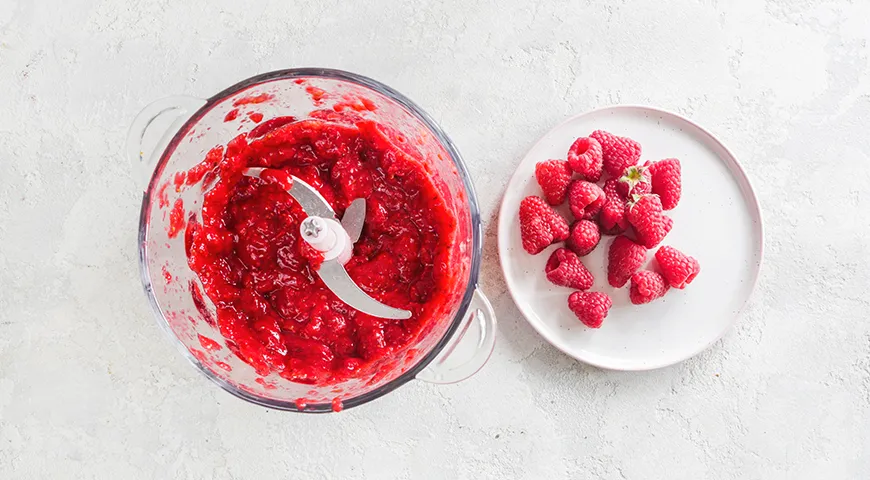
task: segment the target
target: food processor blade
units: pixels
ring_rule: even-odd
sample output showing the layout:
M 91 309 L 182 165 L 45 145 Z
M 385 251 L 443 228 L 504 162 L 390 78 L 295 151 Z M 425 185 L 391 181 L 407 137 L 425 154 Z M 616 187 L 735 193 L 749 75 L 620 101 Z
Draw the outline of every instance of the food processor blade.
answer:
M 278 183 L 287 188 L 290 183 L 287 191 L 300 205 L 309 218 L 318 217 L 327 221 L 323 225 L 340 230 L 336 234 L 348 237 L 352 245 L 358 240 L 364 224 L 366 209 L 365 200 L 361 198 L 354 200 L 346 210 L 340 225 L 334 211 L 326 200 L 311 186 L 297 177 L 284 174 L 283 172 L 264 168 L 249 168 L 244 171 L 244 175 Z M 408 319 L 411 315 L 410 311 L 391 307 L 376 300 L 363 291 L 350 277 L 343 264 L 346 259 L 343 255 L 334 255 L 328 247 L 325 252 L 326 259 L 316 271 L 327 287 L 340 299 L 352 308 L 375 317 L 391 319 Z M 319 251 L 324 251 L 322 246 L 311 241 L 304 233 L 301 237 Z M 268 170 L 268 173 L 264 179 L 262 174 Z
M 337 297 L 350 306 L 362 312 L 375 317 L 390 319 L 408 319 L 411 315 L 410 311 L 390 307 L 374 299 L 364 292 L 351 278 L 343 265 L 335 259 L 323 263 L 317 271 L 322 281 Z
M 364 198 L 357 198 L 349 205 L 341 219 L 341 224 L 349 236 L 352 243 L 356 243 L 361 235 L 366 215 L 366 203 Z

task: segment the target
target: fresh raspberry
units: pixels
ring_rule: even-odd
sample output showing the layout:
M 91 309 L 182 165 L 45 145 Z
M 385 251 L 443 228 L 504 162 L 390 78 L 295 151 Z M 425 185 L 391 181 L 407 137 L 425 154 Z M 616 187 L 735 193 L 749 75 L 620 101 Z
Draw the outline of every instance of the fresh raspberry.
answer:
M 653 248 L 661 242 L 672 228 L 673 222 L 671 218 L 663 214 L 661 202 L 657 195 L 643 195 L 634 204 L 629 206 L 626 216 L 630 224 L 633 226 L 639 242 L 647 248 Z
M 663 276 L 653 271 L 644 270 L 634 273 L 631 278 L 630 299 L 633 304 L 638 305 L 648 303 L 663 296 L 670 288 Z
M 632 195 L 647 195 L 652 193 L 652 188 L 651 183 L 647 182 L 639 182 L 632 190 Z
M 547 201 L 551 205 L 559 205 L 564 203 L 571 180 L 572 172 L 568 162 L 561 160 L 549 160 L 537 164 L 535 168 L 535 174 L 537 181 L 541 188 Z
M 573 292 L 568 299 L 568 305 L 571 310 L 583 324 L 590 328 L 600 328 L 612 305 L 612 301 L 607 294 L 600 292 Z
M 619 197 L 623 200 L 626 200 L 627 196 L 623 194 L 620 190 L 619 185 L 619 179 L 613 178 L 606 180 L 603 189 L 608 200 Z
M 597 224 L 589 220 L 580 220 L 575 222 L 571 228 L 570 236 L 567 240 L 566 244 L 577 256 L 585 256 L 594 250 L 600 240 L 601 235 Z
M 597 182 L 600 178 L 602 173 L 603 157 L 601 144 L 596 139 L 588 137 L 581 137 L 576 139 L 568 151 L 567 158 L 573 171 L 583 176 L 584 179 L 591 182 Z
M 598 220 L 601 233 L 607 235 L 618 235 L 624 233 L 628 227 L 628 223 L 625 214 L 626 206 L 626 202 L 617 198 L 612 200 L 607 200 L 600 212 Z
M 623 233 L 628 227 L 628 223 L 625 216 L 626 202 L 625 197 L 620 194 L 618 190 L 618 186 L 620 182 L 616 179 L 610 179 L 605 182 L 604 190 L 606 198 L 605 202 L 600 211 L 598 221 L 601 233 L 608 235 L 617 235 Z
M 686 255 L 674 248 L 669 246 L 663 246 L 655 253 L 655 257 L 660 267 L 664 277 L 671 286 L 678 289 L 683 289 L 687 285 L 692 282 L 699 272 L 700 268 L 698 261 L 694 258 Z
M 569 227 L 567 222 L 541 198 L 536 196 L 528 196 L 521 203 L 519 211 L 520 228 L 523 247 L 530 254 L 537 254 L 553 243 L 565 240 L 569 235 Z
M 576 219 L 591 219 L 598 213 L 605 201 L 605 195 L 603 190 L 595 184 L 590 182 L 580 180 L 576 180 L 570 186 L 568 195 L 570 208 L 572 213 Z
M 671 158 L 653 162 L 647 162 L 648 168 L 652 178 L 651 183 L 652 193 L 659 195 L 661 199 L 662 206 L 664 210 L 670 210 L 676 207 L 681 197 L 681 165 L 679 160 L 675 158 Z
M 623 197 L 628 198 L 632 195 L 642 195 L 651 193 L 652 188 L 650 181 L 650 176 L 645 167 L 631 166 L 624 170 L 623 176 L 619 178 L 619 182 L 617 185 L 619 192 Z
M 593 275 L 589 271 L 574 252 L 566 248 L 561 248 L 554 251 L 551 255 L 546 264 L 545 270 L 547 279 L 556 285 L 567 287 L 579 290 L 588 290 L 592 285 L 594 281 Z
M 608 282 L 611 286 L 619 288 L 624 286 L 635 272 L 641 268 L 645 261 L 647 249 L 625 236 L 621 235 L 614 239 L 609 249 L 608 256 Z
M 595 139 L 601 144 L 603 155 L 603 170 L 613 177 L 619 177 L 628 166 L 636 165 L 641 155 L 641 147 L 639 143 L 627 137 L 621 137 L 614 135 L 602 130 L 596 130 L 589 136 Z

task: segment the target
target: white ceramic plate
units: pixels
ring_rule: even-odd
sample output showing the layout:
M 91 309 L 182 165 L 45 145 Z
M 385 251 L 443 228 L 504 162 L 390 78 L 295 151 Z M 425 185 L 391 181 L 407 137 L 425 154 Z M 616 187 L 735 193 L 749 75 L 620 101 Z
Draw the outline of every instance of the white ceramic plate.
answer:
M 719 339 L 733 324 L 755 285 L 763 256 L 763 236 L 761 212 L 749 181 L 732 153 L 709 132 L 679 115 L 644 106 L 611 106 L 572 117 L 546 134 L 525 156 L 511 179 L 502 202 L 499 219 L 499 256 L 508 287 L 516 303 L 529 322 L 545 339 L 570 356 L 598 367 L 622 370 L 647 370 L 674 364 L 698 354 Z M 613 300 L 613 306 L 601 329 L 590 329 L 581 324 L 566 305 L 570 289 L 551 284 L 544 275 L 545 263 L 558 244 L 533 257 L 522 249 L 518 217 L 519 203 L 528 195 L 543 195 L 534 178 L 535 163 L 551 159 L 565 159 L 570 145 L 578 136 L 586 136 L 597 128 L 634 139 L 642 145 L 642 160 L 679 157 L 682 167 L 682 198 L 679 205 L 667 213 L 674 219 L 674 228 L 660 245 L 671 245 L 699 260 L 702 272 L 685 290 L 671 289 L 665 297 L 646 305 L 636 306 L 630 303 L 627 286 L 621 289 L 610 288 L 606 279 L 606 255 L 612 236 L 603 236 L 599 247 L 582 260 L 596 278 L 592 291 L 606 291 Z M 568 221 L 573 220 L 566 206 L 557 209 Z M 648 261 L 653 260 L 654 250 L 648 252 Z

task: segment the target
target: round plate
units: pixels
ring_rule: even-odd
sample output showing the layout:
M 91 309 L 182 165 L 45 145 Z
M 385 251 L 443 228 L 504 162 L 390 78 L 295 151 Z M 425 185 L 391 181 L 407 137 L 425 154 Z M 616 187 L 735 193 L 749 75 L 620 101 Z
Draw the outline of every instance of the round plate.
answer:
M 511 179 L 502 202 L 498 224 L 500 260 L 509 289 L 516 303 L 531 325 L 553 345 L 574 358 L 599 367 L 622 370 L 647 370 L 674 364 L 698 354 L 719 339 L 731 327 L 754 287 L 762 261 L 763 237 L 761 212 L 748 178 L 731 152 L 709 132 L 681 116 L 654 108 L 639 106 L 611 106 L 572 117 L 546 134 L 526 155 Z M 544 267 L 549 255 L 562 244 L 553 245 L 538 255 L 530 255 L 522 249 L 518 216 L 520 201 L 528 195 L 543 195 L 534 177 L 535 164 L 550 159 L 565 159 L 570 146 L 577 137 L 586 136 L 598 128 L 637 140 L 642 146 L 642 160 L 677 157 L 682 164 L 682 197 L 678 206 L 666 213 L 674 219 L 674 228 L 660 245 L 670 245 L 698 259 L 702 271 L 685 290 L 672 289 L 662 298 L 645 305 L 635 306 L 630 303 L 628 285 L 621 289 L 610 287 L 606 281 L 607 250 L 614 237 L 604 235 L 597 249 L 581 259 L 596 278 L 592 291 L 604 291 L 612 297 L 613 305 L 601 328 L 591 329 L 584 326 L 566 306 L 570 289 L 553 285 L 545 278 Z M 566 219 L 573 219 L 565 204 L 557 209 Z M 655 256 L 652 249 L 647 256 L 649 262 Z

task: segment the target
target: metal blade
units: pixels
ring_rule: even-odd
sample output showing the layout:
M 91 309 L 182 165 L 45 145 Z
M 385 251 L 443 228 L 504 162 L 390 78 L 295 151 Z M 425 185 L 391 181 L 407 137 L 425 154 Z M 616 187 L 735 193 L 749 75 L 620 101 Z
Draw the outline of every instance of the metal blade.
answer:
M 310 216 L 316 216 L 338 220 L 333 209 L 317 190 L 297 177 L 292 176 L 292 185 L 288 192 L 300 205 L 305 213 Z M 248 168 L 242 173 L 246 176 L 260 178 L 260 174 L 266 169 L 263 168 Z
M 323 263 L 317 272 L 324 283 L 337 297 L 351 307 L 362 312 L 375 317 L 400 320 L 412 317 L 410 311 L 390 307 L 376 300 L 363 291 L 350 277 L 344 267 L 335 260 L 331 260 Z
M 310 216 L 316 216 L 338 220 L 334 211 L 329 204 L 312 186 L 293 176 L 293 184 L 291 188 L 288 192 L 301 206 L 304 212 Z
M 357 198 L 351 203 L 345 211 L 340 223 L 347 233 L 351 240 L 354 245 L 358 240 L 361 234 L 365 220 L 366 214 L 366 202 L 364 198 Z

